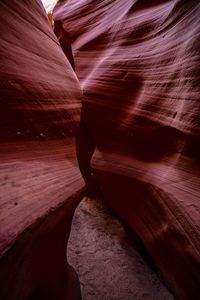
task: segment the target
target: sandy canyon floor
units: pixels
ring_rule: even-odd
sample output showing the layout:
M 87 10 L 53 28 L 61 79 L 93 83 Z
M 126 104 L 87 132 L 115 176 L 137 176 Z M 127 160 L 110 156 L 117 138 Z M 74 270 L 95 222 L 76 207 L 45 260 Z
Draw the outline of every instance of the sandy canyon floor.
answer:
M 154 271 L 149 266 L 137 250 L 133 243 L 128 238 L 126 231 L 120 221 L 109 213 L 100 200 L 96 200 L 88 198 L 84 198 L 78 207 L 75 213 L 72 225 L 71 233 L 68 245 L 68 258 L 69 262 L 75 269 L 80 279 L 82 296 L 83 300 L 162 300 L 174 300 L 173 296 L 164 285 Z

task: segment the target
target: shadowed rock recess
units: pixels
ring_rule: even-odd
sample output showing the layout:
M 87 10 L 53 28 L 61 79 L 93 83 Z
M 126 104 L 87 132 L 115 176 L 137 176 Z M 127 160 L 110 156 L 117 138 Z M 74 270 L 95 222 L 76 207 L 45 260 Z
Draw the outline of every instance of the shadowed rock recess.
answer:
M 109 215 L 99 222 L 102 210 L 96 208 L 91 200 L 84 200 L 76 211 L 71 232 L 72 219 L 76 208 L 85 195 L 100 195 L 105 207 L 121 219 L 138 236 L 170 291 L 177 300 L 197 300 L 200 294 L 200 98 L 200 2 L 195 0 L 115 0 L 59 0 L 49 18 L 52 22 L 52 27 L 40 0 L 32 1 L 0 0 L 0 9 L 0 154 L 0 300 L 64 300 L 82 299 L 78 276 L 66 259 L 66 250 L 71 230 L 67 254 L 80 276 L 83 300 L 96 299 L 174 299 L 160 282 L 159 291 L 155 294 L 157 278 L 146 266 L 141 269 L 144 276 L 129 277 L 132 271 L 131 262 L 136 267 L 141 258 L 127 249 L 120 226 L 114 226 Z M 114 281 L 105 288 L 105 293 L 97 292 L 100 287 L 104 290 L 105 280 L 99 280 L 99 288 L 91 274 Z M 109 268 L 103 258 L 101 266 L 101 245 L 106 257 L 111 252 Z M 85 247 L 87 232 L 90 239 L 89 248 Z M 132 284 L 144 289 L 140 293 L 131 286 Z M 81 268 L 84 256 L 87 260 L 85 269 Z M 117 243 L 113 242 L 113 226 L 115 231 Z M 149 280 L 148 284 L 143 284 L 139 281 Z M 106 271 L 101 270 L 104 263 Z M 87 219 L 88 213 L 92 219 Z M 116 269 L 119 274 L 114 275 Z

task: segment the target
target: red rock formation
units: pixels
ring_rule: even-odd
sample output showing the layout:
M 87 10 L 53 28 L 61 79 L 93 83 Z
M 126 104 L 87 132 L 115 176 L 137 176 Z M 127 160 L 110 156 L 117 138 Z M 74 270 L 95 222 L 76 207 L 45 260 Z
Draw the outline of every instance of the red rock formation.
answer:
M 1 17 L 0 22 L 0 89 L 1 93 L 0 108 L 0 209 L 0 299 L 4 300 L 41 299 L 80 299 L 79 283 L 75 273 L 66 261 L 66 249 L 73 213 L 83 194 L 84 184 L 76 160 L 75 151 L 74 132 L 79 122 L 81 99 L 82 95 L 78 81 L 55 36 L 40 1 L 4 1 L 0 2 Z
M 71 1 L 59 1 L 54 10 L 53 16 L 56 21 L 61 23 L 72 43 L 77 74 L 84 92 L 80 133 L 77 150 L 81 169 L 87 183 L 92 184 L 91 169 L 89 162 L 96 144 L 97 148 L 92 161 L 93 171 L 108 205 L 129 223 L 139 235 L 178 299 L 197 299 L 200 292 L 199 266 L 200 262 L 200 210 L 199 197 L 200 193 L 199 146 L 199 115 L 200 111 L 199 98 L 200 91 L 199 84 L 199 40 L 200 24 L 199 20 L 200 4 L 196 1 L 171 0 L 161 1 L 123 1 L 73 0 Z

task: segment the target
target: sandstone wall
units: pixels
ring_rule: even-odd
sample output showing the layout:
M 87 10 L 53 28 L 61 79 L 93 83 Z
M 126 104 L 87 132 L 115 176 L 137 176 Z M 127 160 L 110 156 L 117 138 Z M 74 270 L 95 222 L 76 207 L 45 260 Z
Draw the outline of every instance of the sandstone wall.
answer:
M 139 235 L 161 271 L 165 279 L 178 299 L 197 299 L 199 294 L 200 278 L 199 274 L 200 252 L 200 206 L 199 197 L 200 193 L 199 160 L 199 115 L 200 111 L 199 98 L 199 73 L 200 51 L 199 43 L 200 23 L 199 19 L 200 5 L 197 1 L 134 1 L 130 0 L 124 1 L 77 1 L 59 1 L 53 12 L 53 19 L 61 24 L 72 44 L 76 72 L 84 93 L 81 120 L 80 135 L 78 139 L 78 154 L 80 166 L 88 186 L 94 185 L 94 179 L 98 181 L 106 203 L 120 216 L 127 221 Z M 96 145 L 96 149 L 92 160 L 92 171 L 89 162 Z M 94 177 L 90 176 L 93 171 Z

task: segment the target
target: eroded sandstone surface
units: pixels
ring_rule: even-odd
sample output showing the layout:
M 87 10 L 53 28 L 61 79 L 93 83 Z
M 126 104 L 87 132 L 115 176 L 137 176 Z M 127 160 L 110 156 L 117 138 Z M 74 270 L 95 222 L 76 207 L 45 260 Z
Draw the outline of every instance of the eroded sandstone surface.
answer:
M 73 214 L 76 207 L 82 198 L 84 183 L 79 170 L 75 153 L 75 131 L 79 123 L 82 92 L 77 78 L 64 54 L 52 29 L 40 1 L 0 1 L 0 8 L 0 89 L 1 93 L 0 106 L 0 249 L 1 258 L 0 263 L 0 300 L 44 299 L 80 299 L 80 292 L 78 279 L 72 268 L 68 264 L 66 258 L 66 247 Z
M 66 32 L 69 40 L 71 40 L 76 72 L 83 90 L 83 102 L 80 135 L 78 141 L 78 154 L 80 167 L 88 187 L 92 185 L 95 178 L 99 184 L 106 203 L 109 207 L 130 224 L 140 237 L 178 299 L 197 299 L 199 294 L 200 278 L 199 274 L 200 252 L 200 204 L 199 200 L 200 190 L 199 149 L 199 115 L 200 111 L 199 98 L 199 64 L 200 60 L 199 43 L 200 21 L 199 23 L 200 4 L 196 1 L 131 1 L 77 1 L 59 1 L 53 12 L 53 18 Z M 89 161 L 96 146 L 92 161 L 92 170 Z M 92 172 L 95 177 L 90 177 Z
M 199 99 L 199 49 L 200 5 L 198 1 L 170 0 L 163 1 L 83 0 L 59 1 L 53 12 L 54 33 L 40 1 L 14 1 L 1 0 L 0 5 L 0 58 L 1 97 L 0 122 L 0 190 L 1 194 L 0 211 L 0 298 L 5 300 L 24 299 L 81 299 L 78 280 L 66 259 L 66 248 L 73 214 L 84 193 L 83 175 L 89 192 L 94 193 L 98 187 L 107 206 L 129 224 L 141 239 L 177 299 L 184 300 L 197 299 L 200 292 L 199 266 L 200 262 L 200 223 L 199 114 L 200 110 Z M 80 120 L 78 135 L 75 134 Z M 77 142 L 75 151 L 75 135 Z M 77 152 L 79 169 L 76 157 Z

